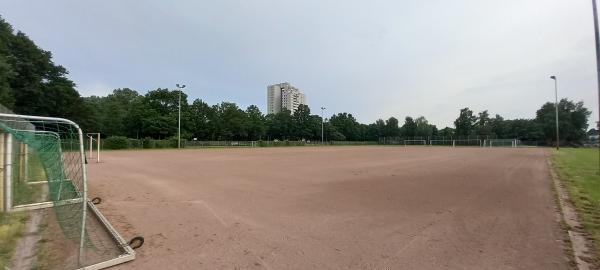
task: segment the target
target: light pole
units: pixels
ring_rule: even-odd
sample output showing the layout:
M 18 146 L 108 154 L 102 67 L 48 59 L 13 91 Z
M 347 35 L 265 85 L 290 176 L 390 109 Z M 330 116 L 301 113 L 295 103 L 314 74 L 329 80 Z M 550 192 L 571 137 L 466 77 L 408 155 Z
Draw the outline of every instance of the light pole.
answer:
M 321 117 L 322 115 L 321 131 L 321 135 L 322 139 L 321 137 L 322 145 L 324 142 L 324 117 L 323 119 L 324 115 L 324 110 L 326 109 L 325 107 L 321 107 L 322 112 Z
M 181 95 L 182 91 L 185 87 L 185 85 L 183 84 L 176 84 L 176 86 L 178 89 L 179 94 L 178 101 L 178 148 L 181 148 Z
M 595 33 L 595 43 L 596 61 L 597 67 L 598 93 L 599 105 L 598 112 L 600 117 L 600 38 L 599 34 L 600 35 L 598 27 L 598 17 L 596 0 L 592 0 L 593 14 L 594 25 Z M 600 175 L 600 143 L 599 146 L 599 172 L 598 172 Z M 600 130 L 600 118 L 596 129 Z
M 555 112 L 556 130 L 556 149 L 559 150 L 559 125 L 558 108 L 557 89 L 557 80 L 556 76 L 550 76 L 551 79 L 554 80 L 555 84 Z

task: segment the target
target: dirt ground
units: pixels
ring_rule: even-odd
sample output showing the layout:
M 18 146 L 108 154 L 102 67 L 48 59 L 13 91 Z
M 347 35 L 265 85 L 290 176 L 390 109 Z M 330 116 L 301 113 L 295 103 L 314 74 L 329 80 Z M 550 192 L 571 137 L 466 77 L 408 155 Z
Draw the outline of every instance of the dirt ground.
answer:
M 116 269 L 568 269 L 562 242 L 563 236 L 558 224 L 545 149 L 535 148 L 501 149 L 432 147 L 374 147 L 310 147 L 127 151 L 102 152 L 102 163 L 89 163 L 88 168 L 91 196 L 101 196 L 103 201 L 99 208 L 126 239 L 142 234 L 146 240 L 135 261 L 116 267 Z

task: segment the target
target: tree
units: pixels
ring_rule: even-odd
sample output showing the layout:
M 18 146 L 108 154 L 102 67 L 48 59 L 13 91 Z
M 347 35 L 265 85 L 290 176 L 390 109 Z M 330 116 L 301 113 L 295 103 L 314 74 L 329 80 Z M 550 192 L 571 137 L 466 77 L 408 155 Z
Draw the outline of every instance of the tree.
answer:
M 200 99 L 195 99 L 189 109 L 188 114 L 187 114 L 190 120 L 191 133 L 192 137 L 202 140 L 214 140 L 214 131 L 213 126 L 211 121 L 215 121 L 215 112 L 212 107 Z
M 383 131 L 383 136 L 388 137 L 396 137 L 400 136 L 400 132 L 399 123 L 398 119 L 394 118 L 395 117 L 390 117 L 389 119 L 385 121 L 385 125 L 382 120 L 377 120 L 379 121 L 375 124 L 381 129 L 382 127 Z
M 435 126 L 434 125 L 430 125 L 424 116 L 419 116 L 415 121 L 415 126 L 416 124 L 415 131 L 415 135 L 424 138 L 432 137 Z
M 491 123 L 491 119 L 489 118 L 489 114 L 487 110 L 481 111 L 478 115 L 475 125 L 475 134 L 483 136 L 490 135 L 492 132 Z
M 455 137 L 455 130 L 449 127 L 446 127 L 444 128 L 438 132 L 438 136 L 443 136 L 441 137 L 448 138 Z
M 352 141 L 358 140 L 364 136 L 361 133 L 360 125 L 353 116 L 352 114 L 346 113 L 339 113 L 331 117 L 329 121 L 334 128 L 335 126 L 335 130 L 344 135 L 345 139 Z
M 347 137 L 342 133 L 338 131 L 336 127 L 329 122 L 325 122 L 324 125 L 325 141 L 343 141 L 347 140 Z
M 246 116 L 244 111 L 238 108 L 236 104 L 227 102 L 223 102 L 218 105 L 213 106 L 213 110 L 216 112 L 215 117 L 217 121 L 213 121 L 213 123 L 218 123 L 216 129 L 218 134 L 217 139 L 222 140 L 234 140 L 247 139 L 248 135 L 245 124 Z
M 296 139 L 310 139 L 315 135 L 313 122 L 311 118 L 310 112 L 310 108 L 306 105 L 299 105 L 296 111 L 293 113 L 292 117 L 294 130 L 293 131 L 293 137 Z
M 260 140 L 264 136 L 266 131 L 265 118 L 263 114 L 261 113 L 259 108 L 255 105 L 250 105 L 246 110 L 245 115 L 246 113 L 246 120 L 245 124 L 246 124 L 245 128 L 247 131 L 248 139 L 253 140 Z
M 136 100 L 142 97 L 134 90 L 127 88 L 122 89 L 115 89 L 112 93 L 105 97 L 101 97 L 93 96 L 84 98 L 84 101 L 89 108 L 88 113 L 96 113 L 96 117 L 97 121 L 95 125 L 88 130 L 91 132 L 99 132 L 108 136 L 134 136 L 137 134 L 132 134 L 127 130 L 134 124 L 129 122 L 130 118 L 130 112 Z
M 61 117 L 73 120 L 85 128 L 95 123 L 94 112 L 88 112 L 88 108 L 79 94 L 75 89 L 75 84 L 65 76 L 69 74 L 63 66 L 53 64 L 51 53 L 40 48 L 22 32 L 13 33 L 13 28 L 0 17 L 0 100 L 8 109 L 12 109 L 15 113 L 35 115 Z
M 407 137 L 413 137 L 417 134 L 416 133 L 417 126 L 413 118 L 409 116 L 408 115 L 405 119 L 405 123 L 403 125 L 401 129 L 402 136 Z
M 283 108 L 282 111 L 276 114 L 271 114 L 267 115 L 267 120 L 268 130 L 267 134 L 270 139 L 277 139 L 286 140 L 290 139 L 293 135 L 294 130 L 293 123 L 292 115 L 290 110 Z
M 584 105 L 582 101 L 575 103 L 567 99 L 561 99 L 558 105 L 559 123 L 559 133 L 561 141 L 577 144 L 581 144 L 586 137 L 585 133 L 588 126 L 588 119 L 591 113 Z M 536 121 L 540 126 L 541 131 L 543 134 L 543 139 L 549 144 L 556 141 L 556 136 L 555 127 L 556 123 L 555 118 L 555 104 L 548 102 L 543 105 L 536 113 Z
M 491 135 L 494 136 L 501 138 L 506 138 L 506 134 L 507 130 L 504 118 L 497 114 L 496 114 L 494 118 L 490 119 L 490 123 L 489 124 L 491 132 Z
M 454 122 L 456 130 L 455 131 L 456 136 L 468 136 L 472 134 L 475 130 L 474 129 L 475 122 L 476 124 L 477 117 L 474 116 L 472 111 L 468 108 L 464 108 L 460 110 L 460 114 L 458 118 Z

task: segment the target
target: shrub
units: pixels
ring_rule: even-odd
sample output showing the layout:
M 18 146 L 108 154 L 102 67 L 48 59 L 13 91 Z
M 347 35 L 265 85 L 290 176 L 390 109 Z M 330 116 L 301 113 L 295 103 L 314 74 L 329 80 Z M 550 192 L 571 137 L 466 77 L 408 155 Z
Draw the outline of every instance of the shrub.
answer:
M 143 148 L 147 149 L 156 148 L 156 141 L 148 137 L 147 137 L 143 139 Z
M 129 139 L 129 147 L 132 148 L 143 148 L 143 141 L 138 139 Z
M 103 145 L 102 145 L 104 149 L 126 149 L 130 147 L 129 140 L 128 138 L 121 136 L 112 136 L 107 138 L 103 141 Z

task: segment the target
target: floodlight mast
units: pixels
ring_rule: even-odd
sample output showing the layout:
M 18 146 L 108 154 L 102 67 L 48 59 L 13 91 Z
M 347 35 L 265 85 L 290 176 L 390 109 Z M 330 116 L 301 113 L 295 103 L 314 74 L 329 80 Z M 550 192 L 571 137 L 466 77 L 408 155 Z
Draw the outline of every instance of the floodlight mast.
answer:
M 598 85 L 597 83 L 598 91 L 598 104 L 599 106 L 598 110 L 599 116 L 600 118 L 600 36 L 598 24 L 598 20 L 597 5 L 596 0 L 592 0 L 593 14 L 594 25 L 595 33 L 595 50 L 596 54 L 597 74 Z M 600 175 L 600 143 L 599 144 L 599 172 L 598 172 Z M 600 130 L 600 119 L 599 117 L 599 121 L 597 124 L 597 130 Z M 600 139 L 599 137 L 599 143 Z
M 557 77 L 553 75 L 554 76 L 550 76 L 551 79 L 554 80 L 555 84 L 555 112 L 556 130 L 556 149 L 559 150 L 559 125 L 558 108 L 557 89 Z
M 178 89 L 179 94 L 178 99 L 178 148 L 181 148 L 181 96 L 182 90 L 187 86 L 183 84 L 176 84 L 176 86 Z
M 323 119 L 324 115 L 324 110 L 326 109 L 325 107 L 321 107 L 322 115 L 321 113 L 322 118 L 321 121 L 322 119 L 321 128 L 321 141 L 323 145 L 324 142 L 324 117 Z

